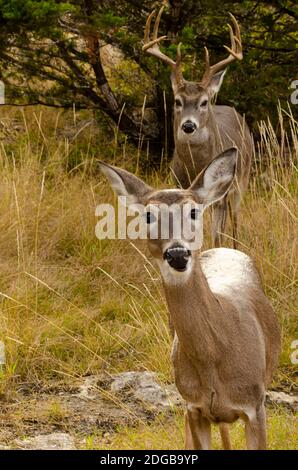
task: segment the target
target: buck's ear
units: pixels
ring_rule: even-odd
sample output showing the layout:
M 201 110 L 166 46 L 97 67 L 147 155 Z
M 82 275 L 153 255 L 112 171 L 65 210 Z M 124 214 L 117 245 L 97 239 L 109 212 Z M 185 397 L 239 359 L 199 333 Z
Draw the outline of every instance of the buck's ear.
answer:
M 224 78 L 225 72 L 226 74 L 226 69 L 224 69 L 224 70 L 217 73 L 211 78 L 209 84 L 208 82 L 207 90 L 210 97 L 212 97 L 217 93 L 218 93 L 221 87 Z
M 237 157 L 238 153 L 236 148 L 232 147 L 219 155 L 208 165 L 203 174 L 200 174 L 194 181 L 189 188 L 197 193 L 202 204 L 206 207 L 223 198 L 232 185 L 236 171 Z
M 131 173 L 125 170 L 115 167 L 103 162 L 99 162 L 100 168 L 109 181 L 110 184 L 115 193 L 119 196 L 127 196 L 127 204 L 139 203 L 141 198 L 152 190 L 152 188 L 146 184 L 140 179 Z

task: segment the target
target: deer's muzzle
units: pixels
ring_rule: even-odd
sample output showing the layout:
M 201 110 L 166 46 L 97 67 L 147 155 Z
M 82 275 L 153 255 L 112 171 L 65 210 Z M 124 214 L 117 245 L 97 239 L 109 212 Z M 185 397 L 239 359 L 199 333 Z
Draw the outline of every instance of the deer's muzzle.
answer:
M 182 125 L 182 130 L 186 133 L 193 133 L 196 129 L 197 127 L 195 123 L 190 120 L 186 120 Z
M 171 267 L 178 271 L 185 271 L 188 262 L 191 255 L 191 253 L 189 250 L 182 246 L 176 246 L 174 247 L 168 248 L 164 253 L 164 258 L 168 263 Z

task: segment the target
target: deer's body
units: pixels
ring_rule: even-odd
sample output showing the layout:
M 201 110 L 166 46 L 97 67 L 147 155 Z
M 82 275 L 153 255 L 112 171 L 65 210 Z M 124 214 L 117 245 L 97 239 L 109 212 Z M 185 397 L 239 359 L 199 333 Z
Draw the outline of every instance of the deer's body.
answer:
M 273 310 L 263 292 L 258 274 L 251 259 L 243 253 L 236 250 L 219 248 L 204 252 L 194 258 L 192 272 L 182 285 L 175 277 L 164 283 L 170 318 L 175 330 L 172 357 L 177 388 L 189 406 L 195 408 L 210 423 L 231 423 L 240 417 L 247 421 L 255 416 L 257 407 L 262 408 L 266 388 L 271 381 L 273 372 L 278 360 L 279 350 L 279 328 Z
M 239 153 L 237 176 L 235 183 L 227 196 L 213 207 L 212 230 L 212 237 L 215 246 L 221 246 L 221 235 L 225 230 L 227 211 L 229 206 L 233 230 L 233 246 L 237 248 L 237 218 L 242 194 L 247 189 L 253 150 L 252 137 L 243 117 L 238 114 L 233 108 L 226 106 L 212 106 L 212 97 L 219 92 L 227 66 L 236 60 L 243 60 L 240 30 L 239 26 L 235 18 L 231 15 L 233 27 L 229 25 L 231 48 L 224 46 L 229 53 L 228 57 L 211 66 L 207 48 L 205 48 L 205 58 L 206 66 L 204 74 L 200 82 L 191 82 L 184 79 L 182 75 L 180 45 L 178 46 L 176 63 L 159 49 L 159 44 L 166 36 L 158 37 L 158 30 L 163 8 L 162 6 L 157 16 L 153 29 L 152 38 L 150 38 L 150 31 L 151 23 L 154 12 L 148 17 L 145 29 L 143 50 L 164 62 L 172 68 L 171 79 L 175 103 L 174 110 L 174 132 L 175 148 L 172 169 L 178 187 L 187 188 L 191 183 L 219 153 L 233 146 L 237 148 Z
M 174 176 L 183 188 L 187 188 L 199 173 L 201 173 L 207 166 L 218 154 L 232 146 L 237 147 L 239 154 L 239 158 L 237 168 L 237 187 L 235 184 L 233 189 L 237 188 L 239 195 L 247 189 L 249 178 L 251 161 L 253 149 L 253 141 L 248 127 L 243 117 L 233 108 L 228 106 L 215 105 L 210 107 L 208 120 L 203 128 L 191 137 L 188 136 L 180 131 L 180 121 L 174 118 L 174 128 L 175 148 L 172 166 Z
M 128 172 L 103 164 L 102 169 L 109 179 L 113 188 L 119 195 L 128 197 L 131 202 L 141 204 L 141 211 L 147 226 L 149 250 L 159 265 L 168 306 L 170 323 L 175 332 L 172 353 L 176 385 L 187 405 L 185 420 L 185 448 L 190 449 L 211 449 L 211 423 L 219 424 L 223 445 L 227 449 L 231 448 L 228 425 L 241 417 L 245 422 L 247 445 L 249 449 L 266 449 L 266 430 L 265 391 L 270 382 L 277 363 L 280 347 L 280 333 L 277 319 L 263 291 L 260 280 L 252 259 L 244 253 L 233 249 L 217 248 L 200 253 L 203 242 L 203 210 L 211 204 L 220 202 L 230 190 L 236 173 L 237 149 L 231 148 L 213 159 L 204 172 L 196 178 L 188 189 L 164 190 L 156 191 Z M 162 220 L 168 220 L 167 233 L 163 232 Z M 183 229 L 183 233 L 176 230 L 177 221 Z M 152 228 L 158 236 L 151 237 Z

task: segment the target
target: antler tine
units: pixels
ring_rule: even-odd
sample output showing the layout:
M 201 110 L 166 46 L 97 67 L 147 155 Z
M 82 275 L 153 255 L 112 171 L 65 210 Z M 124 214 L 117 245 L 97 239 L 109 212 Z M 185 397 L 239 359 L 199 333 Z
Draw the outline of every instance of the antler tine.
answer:
M 231 50 L 235 49 L 236 45 L 235 42 L 235 38 L 233 29 L 231 25 L 229 24 L 227 24 L 229 31 L 231 46 Z
M 156 19 L 153 30 L 153 40 L 157 39 L 158 35 L 158 31 L 161 17 L 164 9 L 164 6 L 162 6 L 159 11 L 157 16 Z
M 241 38 L 240 27 L 234 15 L 230 12 L 229 13 L 229 14 L 232 20 L 233 24 L 235 28 L 236 36 L 240 41 L 241 43 Z
M 208 69 L 209 71 L 210 67 L 209 52 L 207 47 L 205 45 L 204 49 L 205 53 L 205 64 L 206 70 Z
M 178 45 L 176 62 L 169 57 L 161 51 L 158 44 L 168 36 L 164 36 L 158 37 L 158 32 L 160 21 L 164 9 L 163 5 L 158 12 L 153 28 L 152 37 L 150 40 L 150 32 L 152 20 L 156 10 L 153 10 L 147 19 L 145 27 L 144 36 L 144 42 L 142 50 L 147 52 L 147 53 L 160 59 L 165 63 L 171 67 L 174 74 L 175 74 L 177 82 L 181 83 L 183 80 L 181 69 L 180 67 L 181 63 L 181 57 L 180 44 Z
M 232 28 L 230 24 L 228 24 L 230 35 L 231 43 L 232 47 L 230 49 L 228 46 L 224 46 L 225 49 L 232 55 L 233 55 L 236 60 L 243 60 L 242 47 L 240 28 L 239 25 L 235 17 L 230 13 L 229 14 L 233 22 L 234 30 Z M 235 35 L 234 32 L 235 29 Z
M 148 17 L 146 21 L 146 23 L 144 33 L 144 42 L 143 51 L 146 44 L 147 45 L 150 41 L 150 30 L 152 18 L 155 13 L 155 11 L 154 9 Z
M 162 7 L 159 12 L 155 22 L 153 31 L 152 40 L 150 40 L 150 32 L 152 19 L 155 13 L 154 9 L 149 16 L 148 16 L 145 27 L 144 36 L 144 44 L 142 48 L 143 51 L 147 51 L 149 53 L 153 55 L 157 55 L 150 50 L 148 49 L 152 49 L 154 45 L 158 44 L 160 42 L 167 37 L 165 36 L 157 37 L 161 14 L 162 14 L 164 7 Z M 156 53 L 159 49 L 160 48 L 155 48 Z
M 228 25 L 231 45 L 231 47 L 224 45 L 223 47 L 229 52 L 229 56 L 225 59 L 211 66 L 210 67 L 209 54 L 208 50 L 205 46 L 205 56 L 206 68 L 201 82 L 204 86 L 208 85 L 211 78 L 218 72 L 227 67 L 228 65 L 236 60 L 242 60 L 243 58 L 241 38 L 240 28 L 238 23 L 235 17 L 230 13 L 229 14 L 232 20 L 233 28 L 229 23 Z
M 180 42 L 177 47 L 176 56 L 176 66 L 179 67 L 180 67 L 181 63 L 182 56 L 181 55 L 181 47 L 182 43 Z

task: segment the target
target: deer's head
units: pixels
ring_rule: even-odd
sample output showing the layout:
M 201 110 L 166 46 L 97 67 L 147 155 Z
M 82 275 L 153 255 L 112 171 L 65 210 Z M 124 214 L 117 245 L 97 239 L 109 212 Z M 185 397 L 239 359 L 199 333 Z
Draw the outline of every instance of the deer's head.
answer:
M 182 142 L 194 142 L 208 136 L 206 126 L 207 126 L 211 99 L 220 89 L 227 66 L 235 60 L 242 60 L 242 46 L 239 26 L 234 16 L 230 14 L 232 20 L 233 26 L 228 25 L 230 34 L 231 47 L 223 46 L 229 53 L 228 57 L 212 66 L 210 65 L 208 49 L 205 46 L 205 71 L 200 82 L 194 82 L 186 81 L 183 77 L 181 67 L 181 57 L 180 44 L 178 44 L 176 62 L 162 52 L 159 47 L 159 43 L 167 36 L 158 37 L 158 30 L 161 16 L 163 11 L 163 6 L 157 16 L 153 29 L 152 38 L 150 38 L 150 29 L 154 11 L 150 14 L 147 20 L 145 29 L 143 50 L 161 60 L 171 68 L 171 80 L 174 97 L 174 116 L 177 135 L 178 140 Z
M 101 169 L 108 179 L 113 189 L 118 196 L 126 196 L 130 204 L 138 204 L 138 211 L 142 211 L 142 216 L 147 226 L 147 238 L 150 252 L 158 262 L 162 275 L 166 282 L 177 281 L 177 276 L 182 283 L 192 270 L 194 253 L 201 248 L 203 241 L 203 213 L 205 208 L 224 197 L 232 184 L 236 170 L 237 154 L 237 149 L 232 148 L 222 153 L 212 161 L 202 174 L 197 177 L 188 189 L 172 189 L 156 190 L 146 184 L 136 176 L 122 169 L 101 162 Z M 166 235 L 162 226 L 164 219 L 168 224 Z M 182 227 L 182 230 L 177 232 L 177 227 Z M 194 237 L 198 237 L 194 242 Z

